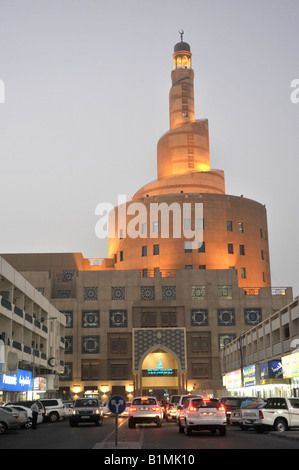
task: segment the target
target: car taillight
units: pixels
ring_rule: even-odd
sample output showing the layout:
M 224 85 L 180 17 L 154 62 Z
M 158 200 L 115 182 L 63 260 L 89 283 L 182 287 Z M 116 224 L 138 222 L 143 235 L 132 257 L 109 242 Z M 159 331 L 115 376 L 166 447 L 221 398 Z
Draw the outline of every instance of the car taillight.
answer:
M 260 410 L 259 411 L 259 418 L 262 419 L 264 418 L 263 412 Z
M 137 410 L 137 408 L 135 407 L 130 407 L 129 411 L 132 412 L 136 412 Z
M 193 406 L 190 406 L 189 411 L 193 412 L 197 411 L 197 408 Z
M 156 406 L 157 407 L 154 407 L 153 406 L 152 411 L 159 412 L 160 412 L 160 407 Z
M 225 411 L 225 407 L 222 405 L 221 405 L 218 410 L 221 411 Z

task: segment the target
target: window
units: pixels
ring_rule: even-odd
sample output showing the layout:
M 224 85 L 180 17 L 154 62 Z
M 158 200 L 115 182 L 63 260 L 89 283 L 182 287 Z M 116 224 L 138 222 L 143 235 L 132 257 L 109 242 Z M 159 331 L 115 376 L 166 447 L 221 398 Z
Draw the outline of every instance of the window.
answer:
M 260 238 L 263 238 L 263 230 L 264 229 L 260 228 Z
M 192 253 L 192 242 L 188 242 L 190 241 L 186 242 L 186 240 L 184 244 L 185 249 L 185 253 Z
M 199 265 L 199 269 L 206 269 L 206 265 Z
M 141 327 L 156 327 L 156 313 L 149 312 L 145 312 L 141 314 Z
M 193 266 L 191 265 L 185 265 L 185 269 L 188 270 L 192 270 L 193 268 Z
M 164 327 L 176 327 L 177 325 L 177 317 L 176 313 L 161 313 L 161 326 Z
M 153 254 L 155 255 L 159 255 L 159 244 L 155 244 L 157 245 L 153 245 Z
M 119 232 L 119 238 L 122 239 L 123 239 L 123 229 L 120 229 Z
M 195 378 L 208 378 L 209 376 L 209 367 L 208 363 L 192 363 L 192 377 Z
M 120 251 L 120 261 L 123 261 L 124 257 L 123 256 L 123 251 Z
M 148 276 L 148 271 L 146 268 L 142 270 L 142 277 L 147 278 Z
M 239 245 L 240 256 L 241 255 L 245 255 L 245 245 Z
M 142 246 L 142 257 L 148 256 L 147 255 L 147 246 Z
M 232 221 L 227 221 L 227 231 L 232 231 L 233 230 L 232 225 Z
M 126 338 L 119 337 L 115 337 L 110 339 L 110 349 L 112 354 L 124 354 L 128 352 L 128 339 Z
M 198 252 L 200 253 L 204 253 L 205 251 L 205 242 L 203 241 L 204 242 L 199 242 L 198 247 Z
M 127 373 L 128 368 L 127 364 L 111 364 L 111 379 L 118 379 L 122 378 L 126 379 L 128 375 L 128 371 Z
M 141 233 L 143 234 L 147 234 L 147 225 L 146 223 L 142 223 L 141 229 Z
M 81 379 L 84 380 L 96 380 L 100 379 L 100 365 L 97 363 L 82 363 L 81 366 Z
M 209 339 L 206 337 L 196 336 L 192 336 L 191 341 L 191 346 L 192 352 L 208 352 L 209 350 Z
M 261 259 L 264 260 L 264 250 L 261 250 Z
M 241 278 L 244 278 L 245 280 L 246 276 L 246 268 L 245 267 L 241 267 Z
M 233 254 L 234 252 L 233 248 L 233 244 L 232 243 L 228 243 L 228 252 L 229 254 Z
M 243 222 L 238 222 L 238 231 L 241 233 L 245 232 L 244 231 L 243 226 Z

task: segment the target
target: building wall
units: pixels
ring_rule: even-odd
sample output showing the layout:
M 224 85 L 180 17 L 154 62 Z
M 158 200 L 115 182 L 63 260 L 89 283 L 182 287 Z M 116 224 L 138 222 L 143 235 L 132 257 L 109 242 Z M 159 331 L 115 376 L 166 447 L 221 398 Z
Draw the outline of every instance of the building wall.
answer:
M 170 353 L 179 364 L 177 390 L 183 391 L 196 389 L 218 395 L 222 387 L 220 364 L 220 347 L 252 326 L 252 322 L 258 322 L 280 308 L 292 299 L 292 289 L 284 289 L 274 296 L 269 286 L 254 291 L 257 295 L 246 295 L 246 290 L 238 286 L 238 278 L 235 270 L 178 270 L 173 277 L 163 277 L 158 272 L 155 277 L 142 278 L 138 270 L 100 271 L 82 271 L 74 269 L 74 254 L 61 255 L 62 264 L 57 263 L 57 253 L 52 256 L 39 254 L 25 257 L 9 255 L 9 260 L 19 266 L 22 258 L 22 275 L 44 288 L 45 295 L 50 295 L 51 303 L 67 316 L 66 328 L 65 375 L 60 378 L 60 387 L 83 393 L 85 387 L 94 386 L 111 393 L 113 387 L 120 386 L 127 390 L 142 389 L 142 361 L 148 354 L 160 349 Z M 168 383 L 157 377 L 157 388 L 165 388 Z M 47 277 L 44 271 L 38 271 L 39 266 L 44 268 L 47 263 Z

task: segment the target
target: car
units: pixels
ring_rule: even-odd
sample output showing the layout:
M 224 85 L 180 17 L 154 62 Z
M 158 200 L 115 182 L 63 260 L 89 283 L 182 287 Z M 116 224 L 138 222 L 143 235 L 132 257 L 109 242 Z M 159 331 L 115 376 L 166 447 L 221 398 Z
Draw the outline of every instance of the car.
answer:
M 179 402 L 181 395 L 172 395 L 170 398 L 169 402 L 166 406 L 165 413 L 165 417 L 166 421 L 176 421 L 177 417 L 177 406 Z
M 17 429 L 23 426 L 27 423 L 28 420 L 27 413 L 23 411 L 20 411 L 10 406 L 3 406 L 1 407 L 0 408 L 0 434 L 3 434 L 8 429 Z
M 233 425 L 239 425 L 241 420 L 241 415 L 242 409 L 248 405 L 253 404 L 255 405 L 262 402 L 263 401 L 258 399 L 252 398 L 246 398 L 240 403 L 240 407 L 238 408 L 232 408 L 230 412 L 230 424 Z
M 31 406 L 36 402 L 40 410 L 40 412 L 43 418 L 45 415 L 45 409 L 41 401 L 37 400 L 27 400 L 25 401 L 19 401 L 7 402 L 5 406 L 9 406 L 20 405 L 31 409 Z
M 19 405 L 15 405 L 14 404 L 13 409 L 24 412 L 26 413 L 28 418 L 25 424 L 20 427 L 31 428 L 32 426 L 32 412 L 31 408 Z M 41 411 L 40 411 L 37 418 L 37 424 L 41 424 L 43 421 L 43 415 Z
M 45 411 L 44 420 L 49 421 L 52 423 L 54 423 L 66 417 L 66 413 L 65 406 L 62 401 L 61 399 L 56 399 L 52 398 L 50 399 L 40 399 L 40 401 L 44 407 Z
M 240 415 L 239 425 L 242 430 L 247 430 L 254 427 L 254 423 L 258 422 L 259 424 L 260 420 L 260 414 L 259 410 L 263 408 L 267 402 L 263 401 L 254 401 L 243 406 L 240 410 L 241 416 Z
M 126 402 L 126 407 L 124 411 L 118 416 L 123 417 L 127 417 L 129 414 L 129 410 L 131 406 L 131 402 Z
M 63 404 L 65 408 L 65 416 L 67 417 L 71 416 L 73 409 L 74 401 L 66 401 L 68 402 L 63 401 Z
M 241 407 L 242 402 L 244 402 L 249 399 L 252 400 L 256 400 L 259 398 L 255 397 L 251 397 L 231 396 L 225 396 L 220 399 L 221 402 L 224 406 L 226 410 L 227 422 L 229 424 L 231 424 L 231 415 L 232 411 L 236 409 L 240 409 Z
M 75 401 L 72 414 L 69 419 L 69 423 L 71 427 L 74 427 L 81 423 L 93 423 L 98 426 L 101 426 L 103 423 L 103 417 L 104 415 L 103 410 L 98 400 L 94 398 L 80 398 Z
M 163 416 L 163 412 L 161 408 L 158 403 L 157 398 L 152 396 L 144 396 L 140 397 L 135 397 L 132 401 L 131 406 L 129 410 L 128 425 L 129 428 L 135 428 L 136 424 L 147 423 L 156 423 L 157 427 L 161 427 L 162 423 Z
M 111 415 L 112 414 L 109 408 L 109 406 L 107 402 L 105 400 L 104 402 L 100 402 L 100 405 L 103 410 L 104 416 L 106 417 Z
M 179 432 L 181 433 L 186 432 L 186 435 L 190 436 L 194 430 L 198 431 L 207 430 L 214 432 L 218 430 L 221 436 L 226 436 L 226 427 L 227 423 L 226 416 L 225 407 L 221 404 L 219 399 L 199 397 L 194 398 L 188 398 L 185 402 L 179 417 Z
M 179 399 L 178 403 L 176 407 L 176 423 L 179 424 L 179 417 L 184 405 L 188 398 L 202 397 L 201 396 L 201 395 L 190 394 L 188 395 L 181 395 Z

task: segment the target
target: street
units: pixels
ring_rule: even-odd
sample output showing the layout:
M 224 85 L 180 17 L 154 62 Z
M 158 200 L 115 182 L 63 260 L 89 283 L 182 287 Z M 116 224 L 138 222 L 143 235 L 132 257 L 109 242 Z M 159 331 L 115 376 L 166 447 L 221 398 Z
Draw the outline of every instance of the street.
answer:
M 103 425 L 99 427 L 89 424 L 81 425 L 75 428 L 70 428 L 68 419 L 55 423 L 41 423 L 36 430 L 27 429 L 11 430 L 0 436 L 0 449 L 96 449 L 106 449 L 100 453 L 106 453 L 115 448 L 115 443 L 119 452 L 136 453 L 136 449 L 173 450 L 173 451 L 184 450 L 190 454 L 190 450 L 249 449 L 299 449 L 299 441 L 278 437 L 273 433 L 258 434 L 254 431 L 243 431 L 237 426 L 228 426 L 226 436 L 221 436 L 204 431 L 187 436 L 178 432 L 178 426 L 174 423 L 169 423 L 164 421 L 162 427 L 158 428 L 154 425 L 137 425 L 135 429 L 129 429 L 127 418 L 119 418 L 118 423 L 117 442 L 115 442 L 115 418 L 112 416 L 104 419 Z

